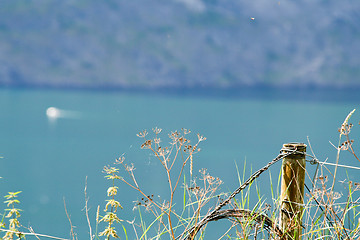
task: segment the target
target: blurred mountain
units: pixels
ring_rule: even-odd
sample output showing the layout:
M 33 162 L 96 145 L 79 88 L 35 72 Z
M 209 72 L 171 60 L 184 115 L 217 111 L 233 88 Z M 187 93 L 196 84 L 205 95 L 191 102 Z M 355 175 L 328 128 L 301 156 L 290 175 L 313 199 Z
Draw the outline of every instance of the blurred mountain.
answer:
M 0 86 L 11 87 L 27 86 L 73 88 L 142 88 L 146 89 L 169 88 L 221 88 L 228 89 L 246 86 L 341 88 L 360 87 L 360 24 L 360 2 L 355 1 L 319 0 L 280 1 L 264 0 L 241 1 L 233 0 L 101 0 L 0 0 Z

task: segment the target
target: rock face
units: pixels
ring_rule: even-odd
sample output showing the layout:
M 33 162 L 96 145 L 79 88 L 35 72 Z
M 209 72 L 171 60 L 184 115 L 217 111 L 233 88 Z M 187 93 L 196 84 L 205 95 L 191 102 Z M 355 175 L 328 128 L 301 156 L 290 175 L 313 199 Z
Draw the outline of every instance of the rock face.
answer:
M 300 87 L 359 87 L 360 63 L 360 26 L 360 2 L 345 0 L 314 1 L 310 0 L 288 1 L 283 0 L 277 1 L 262 0 L 250 1 L 190 0 L 134 0 L 130 1 L 116 0 L 99 1 L 95 0 L 35 0 L 13 0 L 0 2 L 0 86 L 25 86 L 75 88 L 139 88 L 150 89 L 167 88 L 219 88 L 228 89 L 245 86 Z

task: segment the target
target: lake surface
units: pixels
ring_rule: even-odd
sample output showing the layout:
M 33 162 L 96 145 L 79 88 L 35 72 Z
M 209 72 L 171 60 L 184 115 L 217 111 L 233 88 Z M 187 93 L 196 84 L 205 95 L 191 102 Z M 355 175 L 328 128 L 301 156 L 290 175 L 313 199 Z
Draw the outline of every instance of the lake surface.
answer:
M 283 144 L 290 142 L 307 142 L 308 136 L 316 156 L 321 160 L 328 158 L 328 162 L 335 162 L 336 151 L 329 142 L 338 143 L 338 129 L 351 109 L 359 108 L 360 98 L 353 97 L 351 101 L 325 101 L 273 100 L 269 98 L 229 98 L 178 96 L 113 92 L 60 91 L 46 90 L 18 90 L 0 89 L 0 157 L 0 177 L 0 192 L 3 196 L 9 191 L 23 191 L 20 196 L 22 213 L 22 225 L 32 226 L 36 232 L 63 237 L 69 237 L 70 228 L 64 209 L 64 201 L 80 239 L 88 238 L 86 218 L 83 211 L 85 179 L 88 175 L 88 192 L 91 217 L 94 223 L 96 207 L 100 204 L 103 209 L 109 184 L 104 178 L 102 171 L 104 165 L 112 164 L 116 158 L 124 154 L 127 161 L 134 163 L 139 181 L 153 194 L 166 192 L 165 176 L 157 172 L 160 168 L 160 163 L 153 158 L 149 151 L 139 149 L 142 142 L 136 135 L 139 131 L 156 127 L 163 128 L 162 140 L 165 145 L 168 141 L 167 133 L 184 128 L 191 129 L 196 140 L 196 132 L 204 135 L 208 139 L 200 145 L 202 150 L 194 159 L 194 175 L 202 168 L 207 168 L 210 174 L 223 180 L 222 190 L 227 192 L 235 189 L 238 185 L 236 165 L 242 170 L 245 160 L 247 165 L 246 176 L 277 156 Z M 132 220 L 132 203 L 140 196 L 126 185 L 118 183 L 120 201 L 128 210 L 119 211 L 119 218 Z M 49 119 L 45 113 L 50 106 L 63 110 L 63 118 Z M 353 135 L 359 137 L 359 112 L 355 112 L 352 118 L 354 124 Z M 360 165 L 348 154 L 344 154 L 343 164 Z M 259 178 L 265 196 L 268 191 L 263 183 L 268 182 L 269 177 Z M 280 168 L 280 163 L 270 168 L 276 178 Z M 350 177 L 355 176 L 356 171 L 348 171 Z

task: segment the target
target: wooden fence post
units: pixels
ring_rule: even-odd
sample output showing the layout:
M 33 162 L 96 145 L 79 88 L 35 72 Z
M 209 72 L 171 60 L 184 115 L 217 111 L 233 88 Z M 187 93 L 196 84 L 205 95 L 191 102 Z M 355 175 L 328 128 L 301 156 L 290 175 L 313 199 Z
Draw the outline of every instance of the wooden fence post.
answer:
M 283 159 L 282 168 L 281 187 L 280 210 L 280 225 L 283 231 L 286 240 L 300 240 L 302 232 L 302 220 L 304 195 L 305 168 L 306 164 L 305 159 L 306 145 L 302 143 L 289 143 L 283 145 L 282 152 L 285 153 L 289 153 L 289 150 L 296 150 L 296 151 Z

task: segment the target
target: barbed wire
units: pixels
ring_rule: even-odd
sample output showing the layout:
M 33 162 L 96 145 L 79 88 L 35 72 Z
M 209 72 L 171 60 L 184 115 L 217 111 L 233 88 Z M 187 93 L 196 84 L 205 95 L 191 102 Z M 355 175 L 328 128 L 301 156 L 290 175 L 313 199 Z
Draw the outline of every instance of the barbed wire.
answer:
M 210 212 L 203 217 L 196 225 L 189 229 L 184 231 L 181 235 L 176 238 L 177 239 L 185 240 L 189 240 L 193 239 L 200 230 L 204 226 L 210 221 L 217 218 L 218 215 L 219 217 L 220 211 L 225 205 L 229 204 L 232 199 L 249 185 L 264 172 L 269 169 L 269 167 L 277 162 L 282 159 L 290 155 L 295 153 L 304 155 L 305 153 L 297 150 L 297 148 L 293 149 L 284 148 L 280 150 L 280 154 L 275 158 L 263 167 L 254 173 L 239 187 L 225 200 L 218 205 Z

